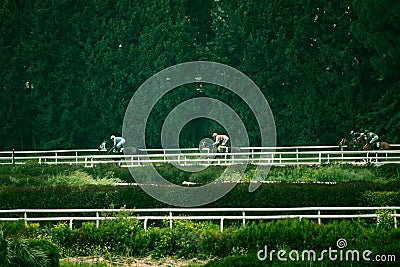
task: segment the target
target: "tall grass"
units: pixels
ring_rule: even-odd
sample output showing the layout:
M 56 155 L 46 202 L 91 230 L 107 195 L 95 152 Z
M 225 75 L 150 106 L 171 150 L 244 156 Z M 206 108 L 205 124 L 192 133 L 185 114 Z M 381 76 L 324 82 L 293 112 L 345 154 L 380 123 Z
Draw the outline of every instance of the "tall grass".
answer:
M 169 164 L 163 164 L 155 167 L 162 177 L 175 184 L 180 184 L 184 181 L 194 182 L 198 184 L 206 184 L 215 181 L 231 181 L 235 182 L 239 181 L 248 182 L 253 180 L 262 181 L 299 182 L 311 183 L 320 182 L 334 182 L 367 181 L 384 183 L 389 182 L 396 182 L 400 180 L 400 167 L 396 164 L 389 164 L 382 166 L 357 166 L 342 164 L 332 164 L 313 166 L 288 166 L 282 167 L 278 166 L 268 167 L 249 165 L 244 173 L 237 173 L 234 171 L 224 173 L 226 167 L 222 166 L 210 166 L 203 170 L 198 172 L 189 172 L 181 170 Z M 93 168 L 85 168 L 77 166 L 59 166 L 32 164 L 11 167 L 9 166 L 0 166 L 0 186 L 55 186 L 60 185 L 73 186 L 96 185 L 110 185 L 120 182 L 135 183 L 135 176 L 145 177 L 151 175 L 147 167 L 136 168 L 131 174 L 128 168 L 119 167 L 113 164 L 100 165 Z M 148 178 L 152 181 L 152 176 Z
M 255 175 L 254 179 L 264 181 L 299 182 L 338 182 L 361 181 L 368 181 L 381 182 L 398 181 L 398 175 L 382 171 L 381 172 L 381 167 L 343 165 L 341 164 L 333 164 L 329 165 L 307 166 L 272 167 L 269 171 L 266 168 L 264 172 L 261 167 L 261 171 L 254 172 L 254 167 L 246 172 L 245 180 L 251 180 L 250 175 Z
M 112 185 L 118 182 L 123 182 L 119 179 L 114 177 L 114 173 L 110 172 L 103 178 L 95 179 L 87 173 L 83 171 L 75 171 L 69 174 L 60 174 L 49 176 L 45 182 L 44 181 L 45 185 L 52 186 L 64 185 L 69 186 L 74 186 L 97 185 Z

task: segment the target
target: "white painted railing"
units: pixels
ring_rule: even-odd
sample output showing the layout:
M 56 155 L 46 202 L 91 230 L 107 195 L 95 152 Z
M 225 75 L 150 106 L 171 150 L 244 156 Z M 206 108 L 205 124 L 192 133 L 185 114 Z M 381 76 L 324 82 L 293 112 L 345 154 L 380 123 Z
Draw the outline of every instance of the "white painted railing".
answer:
M 362 164 L 369 163 L 377 164 L 400 163 L 400 145 L 390 145 L 395 149 L 390 150 L 372 151 L 351 151 L 339 150 L 337 146 L 309 146 L 287 147 L 242 147 L 240 153 L 211 153 L 207 150 L 200 151 L 196 148 L 170 149 L 140 149 L 138 155 L 110 155 L 103 151 L 99 151 L 95 149 L 38 151 L 6 151 L 0 152 L 0 164 L 23 164 L 27 162 L 33 162 L 51 164 L 79 164 L 90 167 L 106 163 L 115 163 L 124 167 L 134 167 L 160 163 L 172 163 L 178 165 L 207 165 L 211 164 L 228 165 L 246 163 L 261 165 L 314 165 L 334 163 Z
M 303 218 L 316 219 L 320 225 L 323 219 L 344 219 L 373 218 L 378 219 L 381 214 L 377 211 L 384 210 L 389 212 L 387 214 L 393 218 L 394 227 L 397 228 L 398 211 L 400 207 L 396 206 L 390 207 L 309 207 L 287 208 L 172 208 L 150 209 L 30 209 L 0 210 L 0 221 L 14 221 L 23 220 L 26 222 L 35 222 L 68 221 L 72 230 L 74 221 L 94 221 L 97 228 L 102 220 L 121 218 L 142 220 L 145 232 L 148 229 L 149 221 L 156 220 L 169 220 L 169 227 L 173 229 L 173 221 L 178 220 L 219 220 L 221 233 L 224 229 L 224 220 L 240 220 L 244 226 L 247 220 L 271 220 L 293 218 Z M 221 215 L 221 213 L 228 213 L 231 215 Z M 205 212 L 206 215 L 197 215 Z M 59 216 L 59 214 L 67 214 L 64 216 Z M 41 217 L 37 214 L 45 214 Z M 196 215 L 189 215 L 194 212 Z M 214 213 L 218 215 L 209 215 Z M 348 214 L 340 214 L 344 212 Z M 75 214 L 81 214 L 80 216 Z M 51 215 L 56 214 L 56 216 Z

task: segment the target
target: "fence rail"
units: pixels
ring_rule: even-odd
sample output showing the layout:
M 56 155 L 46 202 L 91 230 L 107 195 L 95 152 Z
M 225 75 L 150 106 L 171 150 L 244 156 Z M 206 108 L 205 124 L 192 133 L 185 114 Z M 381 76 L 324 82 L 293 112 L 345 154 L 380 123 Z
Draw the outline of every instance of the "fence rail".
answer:
M 104 151 L 100 151 L 96 149 L 64 150 L 38 151 L 4 151 L 0 152 L 0 164 L 24 164 L 28 162 L 36 162 L 42 164 L 79 164 L 88 167 L 93 167 L 99 164 L 111 163 L 115 163 L 123 167 L 134 167 L 145 166 L 150 164 L 167 163 L 171 163 L 177 165 L 208 165 L 212 164 L 223 165 L 228 165 L 246 163 L 261 165 L 314 165 L 334 163 L 362 164 L 371 163 L 375 164 L 400 163 L 400 145 L 392 144 L 392 150 L 367 151 L 353 151 L 339 150 L 337 146 L 308 146 L 286 147 L 242 147 L 240 153 L 212 153 L 208 150 L 199 150 L 195 148 L 169 149 L 138 149 L 138 154 L 132 155 L 109 155 Z
M 389 212 L 387 214 L 393 218 L 394 227 L 397 228 L 397 218 L 400 217 L 397 211 L 400 209 L 397 205 L 391 207 L 308 207 L 286 208 L 173 208 L 151 209 L 28 209 L 0 210 L 0 221 L 15 221 L 22 220 L 26 222 L 61 221 L 67 221 L 72 231 L 74 221 L 94 221 L 99 228 L 100 221 L 119 218 L 116 214 L 122 214 L 124 218 L 141 220 L 145 231 L 148 229 L 149 221 L 160 220 L 169 220 L 169 227 L 173 229 L 173 222 L 177 220 L 219 220 L 221 233 L 224 229 L 224 220 L 241 220 L 244 226 L 247 220 L 271 220 L 293 218 L 303 218 L 316 219 L 320 225 L 323 219 L 344 219 L 373 218 L 377 220 L 381 216 L 378 211 L 384 210 Z M 229 213 L 227 216 L 220 213 Z M 65 214 L 65 216 L 59 216 L 59 214 Z M 207 215 L 198 215 L 204 213 Z

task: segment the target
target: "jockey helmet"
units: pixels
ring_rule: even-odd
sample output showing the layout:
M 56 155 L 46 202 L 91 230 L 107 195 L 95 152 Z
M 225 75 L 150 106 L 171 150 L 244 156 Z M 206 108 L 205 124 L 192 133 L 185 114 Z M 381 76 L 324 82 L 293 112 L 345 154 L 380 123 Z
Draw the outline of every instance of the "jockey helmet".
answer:
M 217 135 L 217 133 L 213 133 L 212 136 L 212 137 L 216 137 Z
M 113 139 L 111 140 L 115 139 L 115 136 L 114 135 L 111 135 L 110 139 Z

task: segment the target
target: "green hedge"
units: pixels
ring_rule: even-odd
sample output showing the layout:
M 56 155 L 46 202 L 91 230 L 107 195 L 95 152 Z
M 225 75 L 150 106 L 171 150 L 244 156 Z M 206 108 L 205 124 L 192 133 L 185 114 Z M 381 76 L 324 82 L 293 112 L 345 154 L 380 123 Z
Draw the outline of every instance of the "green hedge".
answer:
M 311 206 L 375 206 L 398 205 L 400 201 L 400 166 L 393 164 L 378 166 L 363 166 L 337 165 L 277 167 L 272 168 L 268 174 L 261 172 L 261 177 L 266 181 L 275 181 L 275 183 L 264 183 L 253 193 L 248 192 L 249 182 L 244 182 L 239 184 L 229 193 L 219 200 L 207 206 L 214 207 L 288 207 Z M 101 185 L 103 180 L 109 181 L 102 184 L 112 184 L 114 179 L 126 182 L 135 182 L 127 168 L 120 168 L 113 164 L 100 165 L 94 168 L 84 168 L 80 166 L 25 164 L 16 166 L 0 166 L 0 209 L 29 208 L 107 208 L 111 206 L 133 208 L 150 208 L 167 207 L 162 203 L 158 202 L 148 195 L 138 186 L 123 186 Z M 224 171 L 225 167 L 219 166 L 211 166 L 200 172 L 195 173 L 185 172 L 167 164 L 163 164 L 157 167 L 161 175 L 168 178 L 172 182 L 179 184 L 183 181 L 191 181 L 203 184 L 215 180 Z M 255 166 L 250 165 L 247 169 L 243 180 L 248 181 L 254 172 Z M 136 175 L 148 176 L 148 167 L 135 168 Z M 332 180 L 331 184 L 321 183 Z M 225 185 L 215 184 L 216 187 Z
M 215 202 L 208 205 L 208 207 L 290 207 L 313 206 L 377 206 L 398 205 L 400 201 L 400 189 L 398 183 L 386 184 L 367 182 L 344 182 L 346 183 L 328 184 L 302 183 L 289 183 L 263 184 L 254 192 L 248 192 L 249 183 L 240 183 L 225 196 Z M 55 186 L 53 187 L 0 187 L 0 209 L 12 209 L 25 208 L 29 209 L 50 208 L 109 208 L 111 205 L 118 208 L 124 206 L 128 208 L 152 208 L 167 207 L 167 205 L 159 202 L 148 195 L 138 186 L 86 186 L 82 187 L 66 186 Z M 223 186 L 217 184 L 214 186 Z

